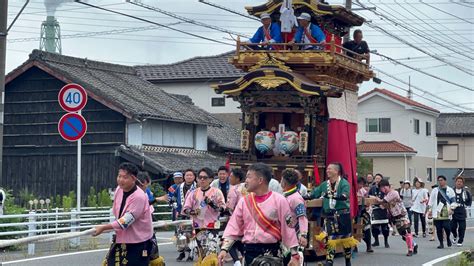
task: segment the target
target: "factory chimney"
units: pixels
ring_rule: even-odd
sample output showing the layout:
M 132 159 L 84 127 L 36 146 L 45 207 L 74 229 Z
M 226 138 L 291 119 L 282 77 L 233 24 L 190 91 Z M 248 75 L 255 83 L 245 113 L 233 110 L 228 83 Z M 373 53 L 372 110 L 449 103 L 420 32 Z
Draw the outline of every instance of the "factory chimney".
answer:
M 40 49 L 41 50 L 54 53 L 62 54 L 60 25 L 54 16 L 48 15 L 46 20 L 42 22 L 41 28 Z

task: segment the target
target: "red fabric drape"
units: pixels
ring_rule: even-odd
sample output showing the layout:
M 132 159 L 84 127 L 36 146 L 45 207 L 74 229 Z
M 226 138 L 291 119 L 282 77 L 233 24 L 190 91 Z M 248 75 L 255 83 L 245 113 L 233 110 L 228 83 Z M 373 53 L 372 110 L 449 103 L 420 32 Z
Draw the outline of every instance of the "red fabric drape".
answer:
M 327 45 L 325 45 L 325 49 L 326 51 L 330 51 L 330 47 L 329 43 L 330 43 L 333 36 L 334 36 L 335 44 L 339 46 L 342 46 L 342 38 L 337 35 L 335 35 L 331 33 L 327 30 L 323 30 L 323 31 L 326 37 L 326 41 Z M 342 53 L 342 49 L 338 47 L 336 47 L 336 52 L 338 53 Z
M 225 163 L 225 167 L 229 173 L 230 169 L 231 171 L 230 164 L 230 155 L 228 155 Z
M 319 170 L 316 159 L 313 159 L 313 172 L 315 180 L 315 185 L 318 186 L 319 186 L 321 182 L 319 172 Z
M 356 169 L 357 165 L 356 156 L 356 140 L 357 124 L 337 119 L 330 119 L 328 126 L 327 159 L 327 163 L 336 162 L 340 162 L 342 165 L 351 187 L 350 193 L 351 217 L 356 217 L 358 209 L 357 198 L 357 182 Z

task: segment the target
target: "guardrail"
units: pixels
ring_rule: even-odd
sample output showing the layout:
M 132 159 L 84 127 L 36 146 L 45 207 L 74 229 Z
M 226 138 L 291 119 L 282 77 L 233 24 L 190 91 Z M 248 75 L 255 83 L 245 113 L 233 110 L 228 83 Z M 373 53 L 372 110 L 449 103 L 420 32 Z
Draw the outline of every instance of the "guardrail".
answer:
M 33 237 L 40 235 L 56 234 L 68 232 L 80 232 L 81 229 L 91 229 L 96 225 L 110 222 L 115 219 L 112 213 L 110 206 L 108 209 L 102 210 L 93 209 L 77 211 L 74 209 L 69 212 L 61 211 L 57 208 L 50 212 L 38 211 L 31 211 L 27 214 L 22 214 L 0 215 L 0 238 L 7 236 L 15 236 L 15 238 L 26 237 L 24 236 Z M 154 217 L 159 216 L 167 216 L 161 217 L 160 221 L 166 220 L 167 221 L 171 219 L 171 212 L 168 211 L 164 212 L 159 210 L 164 208 L 169 209 L 169 205 L 155 205 Z M 68 240 L 71 247 L 76 247 L 80 245 L 80 237 Z M 35 251 L 35 243 L 28 243 L 28 255 L 34 255 Z M 108 237 L 112 238 L 112 232 Z M 3 222 L 7 219 L 11 221 Z M 7 228 L 6 231 L 1 229 Z

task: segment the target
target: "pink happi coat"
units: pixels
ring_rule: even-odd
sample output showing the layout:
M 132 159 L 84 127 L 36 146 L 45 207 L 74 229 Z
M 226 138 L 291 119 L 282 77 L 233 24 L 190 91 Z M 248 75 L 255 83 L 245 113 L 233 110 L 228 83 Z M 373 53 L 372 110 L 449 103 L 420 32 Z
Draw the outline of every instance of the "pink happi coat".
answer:
M 306 214 L 306 205 L 304 200 L 299 192 L 296 192 L 286 197 L 287 200 L 289 204 L 293 219 L 293 222 L 296 226 L 296 222 L 298 225 L 299 233 L 307 233 L 308 231 L 308 220 Z
M 285 246 L 289 248 L 298 246 L 295 229 L 289 226 L 291 222 L 291 211 L 287 200 L 283 195 L 276 193 L 269 192 L 269 197 L 262 201 L 257 200 L 257 206 L 262 210 L 263 214 L 266 218 L 275 222 L 280 229 L 281 235 L 280 239 L 275 238 L 273 235 L 267 232 L 259 226 L 253 217 L 243 197 L 238 203 L 225 229 L 223 237 L 227 239 L 240 240 L 244 243 L 254 244 L 261 243 L 268 243 L 266 244 L 276 243 L 282 241 Z
M 241 183 L 233 186 L 232 185 L 228 193 L 226 207 L 232 211 L 234 210 L 236 206 L 239 201 L 243 196 L 247 195 L 247 191 L 245 185 L 245 183 Z
M 186 210 L 193 210 L 199 214 L 192 216 L 193 224 L 193 228 L 206 229 L 219 229 L 218 221 L 219 215 L 219 211 L 214 209 L 208 205 L 205 201 L 206 197 L 210 199 L 217 207 L 221 208 L 225 208 L 225 201 L 224 197 L 222 193 L 218 188 L 210 187 L 207 191 L 203 192 L 200 188 L 188 192 L 186 198 L 184 206 L 182 212 L 184 215 Z
M 115 191 L 112 212 L 116 219 L 115 221 L 111 223 L 116 235 L 116 243 L 140 243 L 149 240 L 153 234 L 151 211 L 146 193 L 138 187 L 135 192 L 128 196 L 121 216 L 119 218 L 119 212 L 123 197 L 123 190 L 118 186 Z

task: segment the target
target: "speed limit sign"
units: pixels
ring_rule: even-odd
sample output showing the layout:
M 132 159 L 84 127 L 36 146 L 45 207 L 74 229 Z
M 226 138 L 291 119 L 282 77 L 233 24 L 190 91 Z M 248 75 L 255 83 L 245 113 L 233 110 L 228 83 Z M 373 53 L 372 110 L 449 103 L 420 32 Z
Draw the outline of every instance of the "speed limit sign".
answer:
M 83 109 L 87 103 L 87 94 L 84 88 L 77 84 L 72 83 L 64 86 L 60 91 L 58 96 L 58 100 L 60 105 L 65 111 L 70 112 L 77 112 Z

